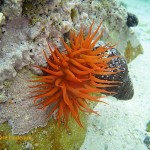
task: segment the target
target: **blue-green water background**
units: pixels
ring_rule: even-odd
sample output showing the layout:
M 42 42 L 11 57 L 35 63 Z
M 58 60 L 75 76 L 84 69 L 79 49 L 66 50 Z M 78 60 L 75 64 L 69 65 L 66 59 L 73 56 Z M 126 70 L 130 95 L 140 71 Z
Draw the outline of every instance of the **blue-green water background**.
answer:
M 128 12 L 134 13 L 138 18 L 139 22 L 138 27 L 136 29 L 139 35 L 139 38 L 142 40 L 150 40 L 150 0 L 121 0 L 121 2 L 126 6 Z M 120 1 L 120 0 L 117 0 L 119 1 Z

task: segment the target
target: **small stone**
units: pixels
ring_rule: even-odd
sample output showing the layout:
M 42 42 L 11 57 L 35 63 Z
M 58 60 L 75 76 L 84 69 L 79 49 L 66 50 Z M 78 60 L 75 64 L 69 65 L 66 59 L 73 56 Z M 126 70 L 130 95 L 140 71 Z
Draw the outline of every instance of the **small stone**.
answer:
M 46 132 L 44 129 L 43 134 L 47 134 L 47 130 Z
M 34 39 L 40 34 L 43 27 L 42 27 L 40 22 L 37 22 L 35 26 L 29 30 L 28 36 L 29 34 L 30 39 Z
M 81 14 L 81 19 L 85 19 L 89 18 L 88 14 L 84 12 Z
M 146 136 L 146 139 L 145 137 L 144 142 L 147 146 L 148 148 L 150 145 L 150 136 Z
M 71 29 L 72 25 L 73 24 L 68 21 L 63 21 L 62 24 L 62 29 L 66 32 L 67 32 Z
M 139 21 L 138 20 L 137 16 L 131 13 L 128 13 L 127 16 L 127 26 L 129 27 L 133 27 L 137 26 Z
M 7 101 L 6 98 L 6 96 L 2 94 L 0 94 L 0 103 L 4 103 L 3 102 Z
M 27 142 L 26 145 L 26 150 L 33 150 L 33 147 L 31 143 Z
M 4 17 L 3 13 L 0 12 L 0 25 L 4 24 L 5 22 L 5 15 Z
M 29 120 L 29 116 L 27 115 L 25 115 L 25 120 Z
M 37 143 L 35 143 L 36 148 L 39 144 Z

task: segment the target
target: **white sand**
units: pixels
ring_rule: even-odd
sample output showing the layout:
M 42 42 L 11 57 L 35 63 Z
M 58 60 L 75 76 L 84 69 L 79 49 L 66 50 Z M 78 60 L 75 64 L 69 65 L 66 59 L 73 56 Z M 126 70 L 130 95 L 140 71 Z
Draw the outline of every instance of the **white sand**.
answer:
M 90 116 L 88 130 L 86 138 L 80 150 L 146 150 L 148 149 L 143 142 L 144 139 L 149 133 L 146 132 L 146 125 L 150 120 L 150 33 L 150 2 L 146 3 L 138 0 L 129 0 L 125 3 L 130 3 L 129 11 L 137 15 L 140 21 L 139 27 L 134 28 L 136 29 L 144 49 L 144 54 L 139 56 L 129 64 L 130 76 L 133 82 L 135 92 L 134 96 L 131 100 L 125 101 L 119 101 L 114 98 L 110 97 L 103 100 L 109 103 L 109 105 L 99 104 L 94 109 L 100 112 L 101 116 L 97 116 L 93 115 Z

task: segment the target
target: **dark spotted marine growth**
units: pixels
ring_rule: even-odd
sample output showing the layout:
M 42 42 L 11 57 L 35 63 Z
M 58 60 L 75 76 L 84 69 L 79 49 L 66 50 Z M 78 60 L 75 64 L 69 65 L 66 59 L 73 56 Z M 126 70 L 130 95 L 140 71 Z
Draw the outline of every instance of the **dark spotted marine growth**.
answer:
M 137 16 L 131 13 L 128 13 L 127 16 L 127 23 L 126 23 L 128 27 L 134 27 L 138 25 L 138 20 Z
M 121 81 L 122 83 L 115 87 L 104 88 L 111 92 L 116 92 L 116 94 L 112 95 L 113 94 L 108 94 L 113 96 L 120 100 L 128 100 L 132 98 L 134 94 L 134 92 L 133 85 L 131 81 L 128 73 L 128 69 L 127 64 L 125 58 L 123 58 L 120 54 L 118 50 L 114 48 L 113 48 L 108 51 L 109 55 L 109 57 L 116 56 L 120 55 L 121 57 L 113 58 L 109 63 L 110 68 L 115 68 L 115 67 L 119 68 L 120 72 L 116 73 L 118 74 L 105 75 L 101 76 L 103 75 L 96 75 L 97 78 L 102 79 L 114 81 L 114 80 L 117 81 Z

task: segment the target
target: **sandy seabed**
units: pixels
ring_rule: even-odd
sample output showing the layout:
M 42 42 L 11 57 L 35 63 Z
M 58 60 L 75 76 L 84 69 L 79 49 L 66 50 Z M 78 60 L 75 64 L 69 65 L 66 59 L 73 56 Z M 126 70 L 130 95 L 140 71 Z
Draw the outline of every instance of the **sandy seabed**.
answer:
M 108 97 L 103 100 L 110 105 L 98 104 L 94 109 L 99 112 L 100 116 L 91 115 L 89 119 L 88 131 L 84 142 L 80 150 L 147 150 L 148 148 L 143 142 L 146 136 L 150 136 L 150 132 L 146 132 L 146 125 L 150 120 L 150 0 L 128 0 L 124 2 L 127 4 L 128 11 L 136 14 L 139 20 L 139 25 L 133 29 L 137 31 L 137 36 L 139 37 L 144 50 L 144 54 L 140 55 L 135 59 L 128 65 L 129 69 L 129 73 L 131 78 L 134 85 L 134 97 L 130 100 L 126 101 L 118 100 L 112 97 Z

